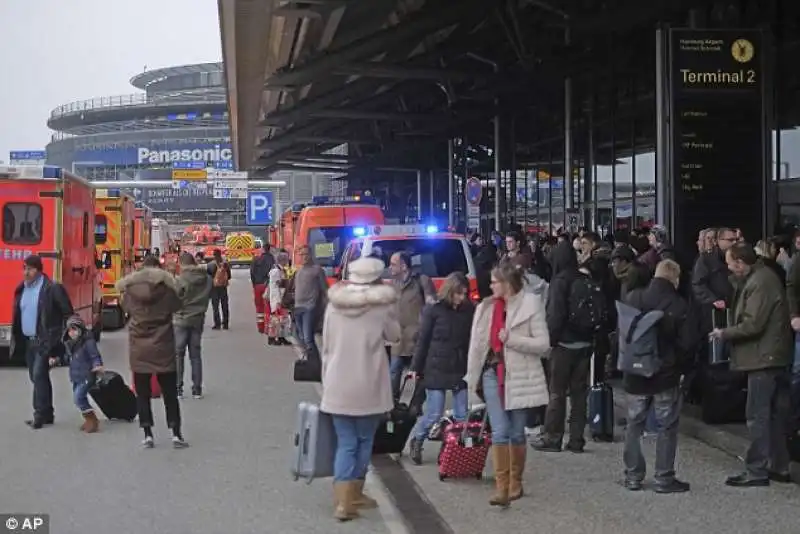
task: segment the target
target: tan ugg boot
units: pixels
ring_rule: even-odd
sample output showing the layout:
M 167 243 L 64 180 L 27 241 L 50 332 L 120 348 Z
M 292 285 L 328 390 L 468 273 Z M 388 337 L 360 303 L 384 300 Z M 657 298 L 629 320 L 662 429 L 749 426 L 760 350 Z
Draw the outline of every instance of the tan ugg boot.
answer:
M 522 482 L 526 459 L 527 446 L 523 445 L 512 445 L 510 448 L 510 465 L 509 488 L 509 501 L 514 501 L 520 499 L 524 494 Z
M 495 491 L 489 501 L 490 505 L 495 506 L 507 507 L 509 504 L 509 487 L 510 465 L 510 447 L 506 444 L 500 445 L 493 445 L 491 449 L 493 466 L 495 479 Z
M 358 480 L 355 484 L 355 495 L 352 503 L 355 508 L 360 509 L 373 509 L 378 507 L 377 501 L 364 493 L 363 489 L 365 484 L 365 480 Z
M 334 483 L 334 491 L 337 502 L 334 513 L 334 517 L 340 521 L 348 521 L 360 516 L 353 504 L 353 498 L 356 488 L 353 481 L 347 482 L 338 482 Z
M 82 414 L 84 421 L 83 425 L 81 427 L 81 431 L 88 433 L 96 433 L 99 429 L 99 422 L 94 411 L 87 411 Z

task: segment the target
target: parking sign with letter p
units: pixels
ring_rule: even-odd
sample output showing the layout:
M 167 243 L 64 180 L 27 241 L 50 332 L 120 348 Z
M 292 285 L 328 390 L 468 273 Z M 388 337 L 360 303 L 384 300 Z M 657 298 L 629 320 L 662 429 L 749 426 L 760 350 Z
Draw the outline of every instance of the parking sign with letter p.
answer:
M 247 193 L 246 216 L 246 221 L 248 225 L 268 225 L 273 223 L 273 193 L 270 191 L 250 191 Z

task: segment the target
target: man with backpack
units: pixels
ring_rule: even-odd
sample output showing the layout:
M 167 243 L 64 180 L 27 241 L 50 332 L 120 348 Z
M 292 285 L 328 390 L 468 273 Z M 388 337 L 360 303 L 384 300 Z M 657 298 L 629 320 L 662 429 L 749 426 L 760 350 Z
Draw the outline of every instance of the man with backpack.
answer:
M 628 294 L 624 303 L 618 303 L 619 368 L 623 373 L 623 387 L 627 395 L 627 423 L 623 457 L 625 468 L 625 487 L 632 491 L 641 490 L 646 471 L 646 464 L 641 447 L 641 439 L 649 412 L 653 409 L 657 423 L 657 433 L 655 471 L 655 493 L 677 493 L 689 491 L 690 485 L 675 477 L 675 462 L 681 401 L 681 378 L 685 365 L 701 340 L 702 336 L 692 308 L 678 292 L 681 274 L 680 266 L 674 260 L 663 260 L 657 264 L 653 279 L 646 288 L 635 289 Z
M 221 252 L 218 248 L 213 251 L 213 257 L 212 261 L 208 263 L 207 269 L 208 273 L 212 278 L 211 302 L 213 315 L 213 325 L 212 329 L 217 330 L 221 329 L 229 330 L 229 304 L 228 287 L 230 279 L 232 275 L 230 265 L 223 260 Z
M 584 432 L 587 419 L 587 398 L 594 341 L 606 326 L 608 319 L 608 305 L 600 287 L 592 278 L 588 270 L 578 268 L 577 255 L 570 242 L 561 242 L 554 249 L 551 260 L 553 272 L 546 308 L 547 322 L 552 350 L 549 360 L 550 395 L 541 439 L 533 444 L 534 449 L 546 452 L 561 452 L 565 426 L 567 394 L 570 398 L 569 440 L 565 448 L 574 453 L 582 453 L 585 445 Z

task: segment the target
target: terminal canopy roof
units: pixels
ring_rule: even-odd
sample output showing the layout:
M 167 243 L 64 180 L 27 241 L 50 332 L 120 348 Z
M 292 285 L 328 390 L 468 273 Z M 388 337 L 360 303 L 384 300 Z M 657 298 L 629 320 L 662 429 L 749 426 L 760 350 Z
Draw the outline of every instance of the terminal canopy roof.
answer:
M 504 169 L 563 158 L 565 79 L 572 79 L 575 154 L 587 153 L 587 129 L 594 130 L 594 159 L 600 164 L 622 156 L 633 147 L 653 147 L 655 135 L 656 30 L 660 27 L 764 27 L 773 31 L 777 48 L 776 96 L 783 102 L 779 115 L 784 127 L 800 123 L 797 94 L 800 70 L 789 67 L 800 43 L 800 1 L 785 0 L 218 0 L 233 141 L 238 168 L 264 175 L 283 169 L 311 169 L 354 173 L 387 169 L 446 168 L 446 139 L 466 139 L 471 146 L 493 146 L 492 117 L 500 114 L 504 149 L 501 153 Z M 346 142 L 348 154 L 333 156 L 326 152 Z

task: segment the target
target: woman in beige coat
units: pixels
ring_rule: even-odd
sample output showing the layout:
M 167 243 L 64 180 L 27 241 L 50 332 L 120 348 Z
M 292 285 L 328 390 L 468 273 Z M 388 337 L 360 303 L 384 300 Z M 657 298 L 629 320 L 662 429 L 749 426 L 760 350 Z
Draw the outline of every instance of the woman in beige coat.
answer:
M 334 489 L 336 500 L 335 518 L 344 521 L 358 517 L 357 508 L 377 507 L 374 500 L 364 495 L 363 486 L 372 453 L 374 437 L 382 416 L 394 406 L 385 344 L 399 342 L 402 331 L 396 317 L 397 292 L 393 287 L 382 283 L 381 276 L 384 270 L 384 262 L 374 258 L 361 258 L 348 265 L 348 282 L 339 282 L 328 290 L 328 304 L 324 319 L 322 353 L 322 388 L 321 411 L 332 415 L 337 441 L 334 465 Z
M 486 299 L 477 307 L 472 327 L 469 352 L 467 382 L 471 391 L 484 398 L 492 430 L 492 459 L 495 475 L 496 490 L 489 503 L 495 506 L 506 506 L 523 495 L 522 478 L 526 455 L 525 425 L 527 409 L 548 404 L 549 395 L 541 359 L 548 354 L 550 346 L 544 305 L 537 295 L 523 291 L 524 283 L 521 272 L 512 265 L 504 264 L 491 271 L 492 297 Z

